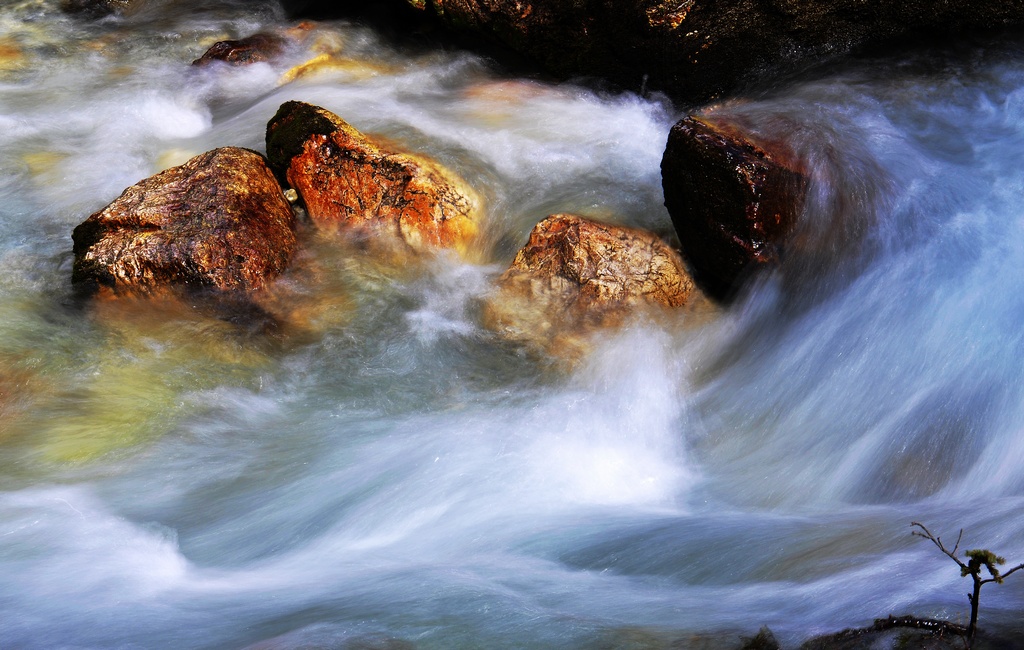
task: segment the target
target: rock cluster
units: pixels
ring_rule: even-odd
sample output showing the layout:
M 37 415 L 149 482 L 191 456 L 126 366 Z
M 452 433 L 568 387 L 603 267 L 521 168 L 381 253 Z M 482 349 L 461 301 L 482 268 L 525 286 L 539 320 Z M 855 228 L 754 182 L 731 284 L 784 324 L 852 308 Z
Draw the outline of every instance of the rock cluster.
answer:
M 168 287 L 249 292 L 261 289 L 285 270 L 297 245 L 295 215 L 277 178 L 263 155 L 244 149 L 228 147 L 208 152 L 140 182 L 74 229 L 73 283 L 83 288 L 108 290 L 116 294 L 149 293 Z M 328 110 L 297 102 L 287 102 L 267 126 L 270 163 L 296 189 L 315 226 L 349 232 L 371 243 L 378 240 L 422 254 L 447 247 L 467 252 L 477 231 L 478 198 L 442 167 L 408 155 L 385 151 Z
M 478 233 L 479 199 L 458 177 L 430 160 L 385 149 L 324 108 L 298 102 L 286 102 L 267 125 L 267 158 L 256 152 L 231 146 L 214 150 L 137 183 L 73 230 L 75 262 L 71 281 L 81 288 L 116 296 L 199 291 L 236 297 L 259 293 L 268 305 L 281 297 L 269 285 L 286 270 L 298 245 L 296 217 L 281 181 L 305 207 L 310 225 L 319 230 L 342 233 L 372 251 L 401 249 L 405 255 L 421 255 L 449 249 L 470 255 Z M 564 213 L 541 220 L 484 307 L 484 322 L 505 338 L 556 353 L 556 342 L 585 336 L 594 329 L 616 326 L 637 309 L 676 308 L 690 302 L 696 291 L 679 253 L 653 233 L 601 223 Z
M 805 8 L 803 0 L 777 0 L 742 12 L 717 10 L 700 0 L 609 3 L 605 0 L 556 0 L 539 4 L 501 0 L 409 0 L 416 9 L 437 13 L 442 21 L 458 29 L 487 34 L 563 73 L 596 72 L 612 77 L 642 73 L 677 89 L 680 97 L 713 97 L 734 86 L 753 62 L 775 61 L 780 29 L 788 35 L 785 39 L 819 38 L 803 32 L 831 20 L 831 28 L 862 33 L 865 24 L 918 14 L 917 9 L 895 10 L 873 18 L 853 14 L 827 2 Z M 340 232 L 360 245 L 389 253 L 418 254 L 447 249 L 472 258 L 480 228 L 481 199 L 459 177 L 427 158 L 397 151 L 362 134 L 329 110 L 300 102 L 286 102 L 266 127 L 268 160 L 279 182 L 295 190 L 312 223 L 320 230 Z M 756 269 L 779 263 L 803 205 L 809 181 L 799 162 L 781 143 L 761 141 L 730 122 L 705 115 L 683 119 L 672 128 L 662 163 L 664 197 L 687 265 L 700 289 L 716 300 L 728 301 Z M 266 32 L 216 44 L 193 63 L 200 67 L 217 60 L 236 65 L 265 60 L 281 52 L 288 39 Z M 76 283 L 86 276 L 98 283 L 125 285 L 129 271 L 96 273 L 102 263 L 76 263 Z M 65 0 L 65 5 L 129 7 L 129 0 Z M 985 3 L 980 13 L 1012 23 L 1016 15 Z M 219 285 L 203 270 L 181 283 Z M 152 264 L 137 265 L 139 277 L 155 274 Z M 376 6 L 401 0 L 376 0 Z M 279 265 L 267 264 L 271 276 Z

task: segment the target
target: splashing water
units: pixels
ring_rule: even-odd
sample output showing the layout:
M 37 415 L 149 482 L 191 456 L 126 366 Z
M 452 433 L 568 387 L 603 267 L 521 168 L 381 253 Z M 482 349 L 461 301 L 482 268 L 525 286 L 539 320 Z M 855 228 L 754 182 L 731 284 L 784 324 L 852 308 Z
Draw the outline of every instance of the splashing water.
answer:
M 564 375 L 500 342 L 478 325 L 478 302 L 539 219 L 562 210 L 668 233 L 658 164 L 676 111 L 662 100 L 510 78 L 469 54 L 399 52 L 359 25 L 330 21 L 311 27 L 277 60 L 241 68 L 187 65 L 216 40 L 291 27 L 270 3 L 151 3 L 130 18 L 78 23 L 42 0 L 0 6 L 0 369 L 0 647 L 417 647 L 664 647 L 699 634 L 725 648 L 765 624 L 787 643 L 894 614 L 966 616 L 965 587 L 947 561 L 909 536 L 910 520 L 926 521 L 932 530 L 1024 561 L 1023 300 L 1017 286 L 1024 255 L 1019 151 L 1024 147 L 1024 53 L 1005 44 L 971 51 L 971 55 L 845 72 L 776 90 L 775 96 L 717 108 L 793 143 L 815 179 L 793 251 L 777 272 L 757 278 L 738 302 L 710 323 L 639 322 L 603 336 L 583 363 Z M 361 129 L 433 156 L 462 175 L 488 199 L 482 266 L 439 258 L 410 274 L 325 241 L 309 242 L 295 271 L 281 280 L 298 295 L 301 327 L 262 337 L 179 304 L 77 307 L 70 300 L 71 229 L 130 184 L 211 147 L 233 145 L 262 150 L 265 124 L 282 102 L 293 99 L 321 104 Z M 1023 636 L 1024 581 L 1009 581 L 985 596 L 981 625 Z

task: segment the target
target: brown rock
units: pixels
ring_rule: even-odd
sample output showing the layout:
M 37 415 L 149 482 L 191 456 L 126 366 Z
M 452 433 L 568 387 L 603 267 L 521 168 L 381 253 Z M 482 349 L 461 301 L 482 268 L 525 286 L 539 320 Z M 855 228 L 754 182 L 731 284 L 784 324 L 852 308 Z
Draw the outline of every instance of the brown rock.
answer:
M 486 46 L 508 48 L 535 61 L 550 72 L 566 77 L 585 75 L 609 79 L 630 89 L 650 88 L 664 91 L 680 102 L 699 103 L 742 91 L 748 85 L 762 85 L 815 64 L 835 61 L 853 53 L 903 47 L 921 41 L 942 45 L 960 41 L 966 34 L 1019 27 L 1024 23 L 1024 3 L 1004 0 L 975 0 L 971 2 L 912 0 L 543 0 L 404 0 L 457 33 L 468 34 Z M 341 11 L 347 3 L 333 2 L 334 7 Z
M 744 279 L 758 268 L 778 263 L 785 240 L 793 230 L 804 203 L 808 182 L 797 161 L 781 143 L 756 143 L 728 122 L 715 123 L 711 118 L 686 117 L 671 129 L 661 167 L 665 202 L 680 241 L 683 254 L 697 284 L 710 296 L 719 300 L 727 300 L 735 294 Z
M 465 256 L 471 252 L 471 245 L 477 234 L 478 198 L 458 177 L 429 160 L 386 150 L 325 109 L 300 102 L 286 102 L 267 126 L 267 154 L 275 172 L 297 191 L 311 219 L 319 228 L 345 231 L 373 245 L 381 244 L 418 253 L 445 248 L 454 249 Z
M 193 61 L 192 66 L 205 66 L 217 61 L 222 61 L 232 65 L 243 65 L 270 60 L 283 52 L 286 42 L 284 38 L 273 34 L 265 33 L 258 33 L 241 39 L 220 41 L 214 44 L 199 58 Z
M 695 288 L 678 253 L 654 234 L 641 230 L 603 224 L 573 215 L 561 214 L 547 217 L 534 228 L 527 243 L 498 282 L 496 291 L 484 306 L 484 323 L 509 339 L 548 348 L 569 336 L 585 335 L 591 328 L 614 326 L 622 322 L 628 314 L 642 307 L 681 307 L 696 297 Z
M 168 169 L 125 190 L 116 200 L 75 228 L 73 235 L 75 258 L 72 283 L 91 288 L 106 288 L 118 293 L 149 293 L 164 287 L 210 288 L 221 291 L 259 289 L 285 269 L 296 246 L 294 213 L 262 156 L 250 150 L 228 147 L 201 154 L 180 166 Z
M 90 17 L 99 17 L 110 15 L 126 16 L 135 13 L 144 5 L 146 0 L 62 0 L 61 9 L 67 13 L 80 14 Z

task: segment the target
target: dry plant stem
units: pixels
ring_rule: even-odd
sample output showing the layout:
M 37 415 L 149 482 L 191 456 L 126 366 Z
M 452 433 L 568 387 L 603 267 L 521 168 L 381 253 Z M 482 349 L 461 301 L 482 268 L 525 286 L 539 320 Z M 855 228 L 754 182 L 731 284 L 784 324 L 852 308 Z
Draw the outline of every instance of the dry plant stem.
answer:
M 970 575 L 973 581 L 973 593 L 967 595 L 971 606 L 971 615 L 966 634 L 967 648 L 972 647 L 976 631 L 979 608 L 980 588 L 985 584 L 991 582 L 1002 582 L 1005 578 L 1024 567 L 1024 563 L 1019 564 L 1002 574 L 992 565 L 1001 564 L 1004 560 L 986 551 L 985 559 L 980 559 L 977 555 L 983 551 L 967 551 L 971 559 L 969 564 L 964 562 L 956 556 L 964 530 L 960 529 L 957 540 L 952 550 L 947 549 L 942 542 L 940 537 L 933 535 L 922 523 L 912 521 L 911 526 L 921 529 L 912 531 L 912 535 L 918 536 L 929 540 L 946 555 L 959 565 L 963 577 Z M 992 577 L 984 579 L 980 576 L 982 567 L 986 567 Z

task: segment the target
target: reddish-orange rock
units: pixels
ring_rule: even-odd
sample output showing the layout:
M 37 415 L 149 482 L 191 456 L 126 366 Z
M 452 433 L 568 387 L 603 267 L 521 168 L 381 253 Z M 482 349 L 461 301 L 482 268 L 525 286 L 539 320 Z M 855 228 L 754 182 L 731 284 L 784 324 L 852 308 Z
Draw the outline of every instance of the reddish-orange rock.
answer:
M 804 203 L 809 180 L 798 162 L 782 143 L 757 142 L 735 125 L 710 118 L 686 117 L 671 129 L 661 167 L 665 202 L 679 238 L 683 254 L 699 286 L 709 295 L 722 301 L 732 297 L 745 279 L 758 268 L 777 264 L 786 240 L 793 230 Z
M 182 165 L 164 171 L 125 190 L 119 198 L 75 228 L 73 235 L 75 259 L 72 280 L 77 286 L 112 289 L 115 293 L 150 293 L 165 287 L 211 288 L 222 291 L 259 289 L 286 269 L 296 245 L 294 213 L 262 155 L 246 149 L 227 147 L 201 154 Z
M 387 150 L 368 138 L 326 109 L 299 102 L 286 102 L 267 127 L 267 150 L 272 166 L 298 193 L 312 221 L 320 228 L 344 231 L 375 245 L 404 248 L 418 253 L 445 248 L 453 249 L 464 255 L 469 254 L 478 231 L 479 198 L 458 177 L 430 160 Z
M 679 254 L 655 234 L 642 230 L 604 224 L 572 215 L 560 214 L 547 217 L 534 228 L 525 247 L 521 249 L 510 267 L 499 279 L 496 290 L 484 306 L 484 323 L 509 339 L 548 348 L 569 337 L 585 336 L 592 328 L 615 326 L 636 310 L 648 307 L 681 307 L 698 295 Z

